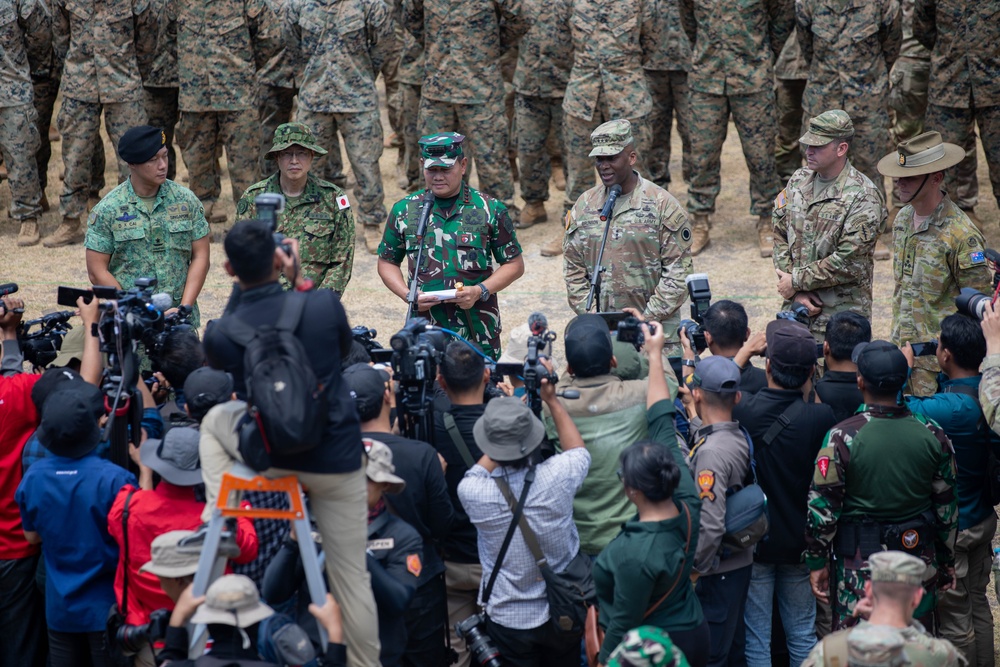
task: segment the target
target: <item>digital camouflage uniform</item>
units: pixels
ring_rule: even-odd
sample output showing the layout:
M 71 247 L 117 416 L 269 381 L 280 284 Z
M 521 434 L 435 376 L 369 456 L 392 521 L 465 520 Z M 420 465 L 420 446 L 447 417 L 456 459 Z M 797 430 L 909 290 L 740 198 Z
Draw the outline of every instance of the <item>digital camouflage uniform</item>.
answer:
M 884 193 L 884 179 L 877 171 L 875 164 L 890 148 L 888 111 L 889 71 L 899 54 L 902 36 L 899 0 L 827 2 L 820 0 L 795 0 L 797 26 L 796 34 L 805 60 L 809 65 L 809 78 L 803 97 L 804 120 L 830 109 L 844 109 L 853 120 L 855 131 L 849 154 L 852 163 Z
M 640 164 L 647 159 L 653 141 L 648 121 L 653 106 L 642 64 L 644 54 L 656 51 L 667 37 L 655 31 L 663 28 L 662 22 L 654 20 L 661 7 L 653 0 L 571 0 L 569 20 L 573 43 L 574 58 L 563 102 L 564 144 L 566 169 L 565 210 L 569 210 L 585 192 L 595 186 L 594 163 L 588 156 L 591 134 L 601 123 L 624 117 L 630 121 Z
M 234 202 L 238 202 L 244 190 L 259 179 L 258 165 L 257 114 L 254 102 L 256 69 L 275 53 L 280 43 L 280 29 L 277 18 L 264 0 L 173 0 L 176 4 L 178 31 L 179 106 L 181 114 L 178 132 L 183 157 L 188 170 L 190 187 L 213 219 L 218 220 L 217 212 L 212 212 L 221 193 L 221 175 L 217 158 L 224 145 Z
M 802 166 L 802 151 L 798 140 L 802 133 L 803 119 L 802 99 L 808 76 L 808 66 L 802 57 L 794 29 L 792 35 L 787 39 L 775 65 L 776 112 L 778 132 L 775 145 L 775 159 L 777 172 L 782 183 L 787 183 L 794 172 Z
M 406 180 L 406 190 L 413 191 L 421 187 L 423 180 L 418 141 L 420 137 L 418 119 L 422 83 L 424 78 L 423 53 L 422 47 L 408 31 L 404 29 L 400 66 L 397 74 L 401 107 L 400 112 L 401 133 L 403 140 L 402 159 L 399 164 L 401 174 Z
M 721 187 L 721 153 L 731 115 L 738 131 L 750 177 L 750 213 L 757 217 L 770 215 L 772 202 L 780 188 L 775 166 L 774 141 L 777 134 L 773 65 L 795 24 L 788 0 L 765 0 L 747 5 L 739 0 L 680 0 L 681 23 L 690 41 L 693 53 L 692 69 L 688 77 L 691 149 L 692 159 L 687 208 L 690 213 L 712 213 Z
M 499 121 L 504 115 L 504 84 L 500 69 L 501 55 L 516 43 L 528 27 L 521 13 L 522 0 L 471 0 L 457 4 L 451 0 L 402 0 L 404 26 L 424 49 L 424 79 L 421 87 L 418 125 L 421 136 L 455 130 L 467 136 L 473 147 L 465 153 L 474 157 L 480 190 L 504 203 L 508 209 L 515 213 L 513 180 L 508 155 L 509 134 L 507 124 Z
M 260 174 L 265 175 L 274 173 L 277 169 L 277 164 L 265 156 L 270 150 L 275 130 L 281 125 L 289 122 L 291 118 L 294 98 L 297 93 L 303 64 L 300 54 L 290 50 L 282 43 L 280 48 L 258 70 L 256 75 L 258 120 L 260 124 Z M 284 26 L 284 16 L 287 0 L 266 0 L 280 26 Z
M 945 141 L 959 145 L 966 149 L 966 159 L 946 175 L 946 185 L 955 202 L 963 209 L 972 209 L 978 202 L 976 131 L 977 126 L 987 162 L 994 196 L 1000 201 L 1000 48 L 1000 0 L 983 0 L 975 2 L 960 0 L 916 0 L 913 34 L 926 48 L 931 49 L 931 67 L 925 128 L 940 132 Z
M 923 515 L 928 517 L 928 533 L 905 529 L 896 541 L 913 543 L 909 554 L 922 558 L 927 566 L 923 582 L 927 593 L 914 614 L 919 617 L 933 610 L 938 573 L 954 566 L 954 548 L 957 530 L 958 514 L 955 492 L 955 465 L 952 447 L 946 435 L 935 423 L 920 415 L 914 415 L 904 406 L 871 405 L 830 430 L 818 454 L 808 502 L 805 561 L 811 571 L 829 567 L 831 553 L 837 554 L 830 573 L 830 597 L 834 610 L 834 630 L 857 623 L 852 614 L 869 575 L 863 570 L 869 554 L 861 550 L 866 546 L 873 551 L 902 548 L 897 544 L 888 544 L 885 529 L 868 545 L 858 544 L 851 556 L 842 553 L 847 547 L 836 539 L 839 531 L 843 539 L 866 522 L 878 524 L 904 524 Z
M 172 0 L 151 0 L 151 11 L 155 17 L 154 23 L 156 31 L 154 58 L 140 62 L 140 73 L 142 77 L 144 105 L 149 125 L 163 129 L 167 139 L 166 145 L 168 149 L 168 164 L 167 179 L 174 180 L 176 174 L 177 154 L 174 144 L 175 131 L 179 118 L 178 96 L 179 90 L 177 55 L 177 20 L 175 8 Z
M 29 62 L 31 69 L 31 76 L 33 91 L 33 103 L 36 110 L 39 136 L 39 148 L 36 155 L 36 161 L 42 195 L 47 210 L 47 202 L 45 191 L 47 184 L 47 170 L 51 155 L 51 143 L 48 136 L 61 77 L 62 64 L 56 57 L 54 43 L 49 47 L 47 56 L 39 62 Z M 36 0 L 37 4 L 44 7 L 50 18 L 49 34 L 51 35 L 51 0 Z
M 985 244 L 983 235 L 959 208 L 946 195 L 932 215 L 915 229 L 913 225 L 913 208 L 907 204 L 899 211 L 893 226 L 893 268 L 895 281 L 891 341 L 896 344 L 928 341 L 937 337 L 942 319 L 955 311 L 954 300 L 964 286 L 989 292 L 992 277 L 983 255 Z M 915 359 L 909 382 L 911 393 L 918 396 L 931 396 L 937 391 L 937 374 L 940 368 L 934 356 L 923 356 Z
M 384 195 L 379 160 L 383 150 L 383 136 L 374 77 L 386 60 L 397 48 L 392 19 L 383 0 L 345 0 L 331 5 L 321 0 L 290 0 L 284 22 L 285 39 L 289 49 L 299 49 L 305 61 L 300 83 L 296 120 L 309 126 L 321 146 L 340 146 L 335 134 L 340 130 L 357 183 L 355 190 L 359 220 L 366 225 L 377 227 L 385 217 Z M 325 160 L 321 158 L 316 163 L 317 171 L 325 168 Z
M 1000 436 L 1000 354 L 991 354 L 986 357 L 981 367 L 982 378 L 980 384 L 979 400 L 983 411 L 984 418 L 991 429 Z
M 451 210 L 442 211 L 440 199 L 435 202 L 425 238 L 422 263 L 418 271 L 419 288 L 423 292 L 454 288 L 458 281 L 466 288 L 474 287 L 493 274 L 492 261 L 503 264 L 522 255 L 513 224 L 504 205 L 496 199 L 472 188 L 464 181 Z M 466 312 L 451 302 L 434 305 L 427 313 L 433 323 L 456 332 L 477 345 L 492 359 L 499 358 L 501 351 L 501 322 L 497 295 L 492 293 L 486 303 L 478 302 Z M 409 266 L 405 274 L 407 282 L 412 278 L 418 247 L 416 233 L 424 191 L 420 190 L 397 202 L 391 209 L 378 254 L 380 258 L 398 266 L 407 257 Z
M 850 637 L 863 629 L 877 628 L 881 631 L 890 632 L 902 639 L 902 650 L 904 660 L 899 663 L 916 667 L 957 667 L 964 663 L 959 653 L 951 643 L 944 639 L 938 639 L 929 634 L 919 621 L 912 621 L 910 625 L 904 628 L 897 628 L 886 626 L 875 626 L 865 620 L 861 620 L 855 627 L 844 629 L 830 635 L 816 644 L 801 667 L 823 667 L 829 663 L 826 658 L 833 658 L 832 654 L 827 656 L 828 647 L 840 637 Z M 847 666 L 847 656 L 843 656 L 839 664 Z
M 561 146 L 563 135 L 563 116 L 562 105 L 570 70 L 573 64 L 573 45 L 569 25 L 565 22 L 570 0 L 524 0 L 523 11 L 531 26 L 520 42 L 517 64 L 513 79 L 516 138 L 516 148 L 519 159 L 521 194 L 527 203 L 549 200 L 549 181 L 553 170 L 547 144 L 550 133 L 555 132 Z M 560 149 L 560 156 L 565 155 L 565 151 Z
M 170 180 L 160 185 L 152 213 L 132 188 L 131 181 L 127 180 L 108 193 L 90 213 L 85 244 L 86 249 L 112 256 L 108 268 L 123 289 L 132 289 L 136 278 L 153 276 L 159 281 L 155 291 L 171 294 L 174 307 L 180 306 L 192 253 L 192 243 L 206 236 L 209 231 L 202 204 L 190 190 Z M 194 304 L 192 322 L 195 327 L 199 326 L 200 316 L 198 306 Z
M 914 34 L 913 19 L 915 0 L 902 0 L 902 43 L 899 56 L 890 72 L 889 106 L 891 114 L 891 138 L 894 143 L 900 143 L 920 134 L 924 131 L 924 120 L 928 102 L 928 91 L 930 71 L 930 51 L 919 42 Z M 899 200 L 898 189 L 894 184 L 892 198 L 892 206 L 901 207 L 903 203 Z
M 380 69 L 385 89 L 387 115 L 392 132 L 397 134 L 397 139 L 401 137 L 401 95 L 398 78 L 403 46 L 402 8 L 401 0 L 385 0 L 392 22 L 394 39 Z

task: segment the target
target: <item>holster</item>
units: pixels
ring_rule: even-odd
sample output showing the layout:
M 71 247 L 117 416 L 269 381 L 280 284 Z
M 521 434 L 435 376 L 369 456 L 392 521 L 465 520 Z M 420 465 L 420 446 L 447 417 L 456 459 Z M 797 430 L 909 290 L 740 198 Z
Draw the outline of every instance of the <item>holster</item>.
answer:
M 887 549 L 900 551 L 917 556 L 929 549 L 933 552 L 934 548 L 934 514 L 928 511 L 906 521 L 882 525 L 882 540 Z

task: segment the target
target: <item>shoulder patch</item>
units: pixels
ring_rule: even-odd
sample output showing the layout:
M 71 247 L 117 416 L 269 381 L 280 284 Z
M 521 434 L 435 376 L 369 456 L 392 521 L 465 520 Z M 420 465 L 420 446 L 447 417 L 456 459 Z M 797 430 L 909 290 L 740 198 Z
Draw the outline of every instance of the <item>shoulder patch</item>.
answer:
M 699 488 L 699 498 L 714 501 L 716 496 L 712 489 L 713 489 L 715 481 L 715 472 L 706 468 L 705 470 L 698 471 L 696 480 Z
M 970 260 L 972 264 L 981 264 L 985 263 L 985 257 L 984 252 L 980 251 L 975 251 L 970 253 Z
M 564 231 L 569 229 L 571 222 L 571 211 L 567 211 L 565 218 L 564 227 Z
M 340 211 L 350 207 L 350 203 L 346 193 L 338 196 L 336 200 Z
M 777 196 L 774 201 L 774 208 L 779 209 L 783 209 L 787 204 L 787 200 L 786 191 L 784 188 Z
M 684 222 L 676 236 L 678 240 L 678 245 L 685 250 L 691 246 L 692 242 L 692 231 L 690 222 Z
M 422 570 L 422 565 L 419 554 L 414 553 L 407 555 L 406 560 L 407 570 L 416 577 L 419 577 Z
M 818 487 L 827 486 L 831 486 L 839 483 L 839 475 L 834 460 L 834 446 L 828 446 L 821 449 L 818 453 L 815 465 L 813 484 Z

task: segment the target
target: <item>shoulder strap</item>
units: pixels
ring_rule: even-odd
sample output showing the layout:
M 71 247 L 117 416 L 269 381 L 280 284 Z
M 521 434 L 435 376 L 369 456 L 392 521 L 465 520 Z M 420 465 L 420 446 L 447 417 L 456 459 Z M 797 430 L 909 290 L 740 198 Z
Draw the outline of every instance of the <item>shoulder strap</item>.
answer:
M 306 293 L 296 292 L 288 292 L 285 296 L 285 301 L 274 328 L 280 331 L 294 332 L 302 318 L 306 303 Z
M 123 510 L 122 519 L 124 558 L 123 585 L 122 602 L 120 606 L 121 616 L 127 619 L 128 599 L 129 557 L 128 520 L 130 513 L 130 504 L 132 496 L 136 492 L 136 488 L 133 487 L 127 495 Z
M 513 509 L 513 515 L 511 523 L 505 537 L 489 580 L 483 593 L 482 604 L 483 608 L 485 609 L 504 559 L 509 547 L 515 531 L 519 523 L 530 486 L 534 480 L 535 474 L 535 468 L 531 467 L 525 477 L 525 480 L 520 497 Z
M 468 468 L 472 468 L 475 464 L 473 458 L 465 440 L 458 428 L 452 414 L 448 412 L 443 412 L 443 420 L 447 430 L 455 446 Z
M 240 347 L 245 349 L 250 343 L 256 335 L 256 329 L 234 315 L 223 315 L 223 317 L 215 321 L 214 328 L 219 331 L 231 341 Z
M 671 594 L 675 590 L 681 579 L 684 571 L 683 562 L 686 558 L 689 551 L 690 543 L 692 535 L 692 528 L 691 515 L 687 504 L 682 502 L 681 505 L 687 518 L 687 532 L 686 543 L 683 551 L 682 566 L 678 571 L 677 577 L 664 595 L 647 609 L 643 617 L 643 621 L 650 616 Z
M 763 441 L 765 445 L 770 446 L 782 431 L 791 424 L 794 420 L 798 419 L 806 404 L 803 400 L 795 399 L 772 424 L 762 437 Z
M 826 635 L 821 641 L 822 643 L 824 667 L 847 667 L 849 658 L 848 641 L 850 630 L 837 632 Z
M 979 391 L 975 388 L 964 385 L 948 385 L 941 393 L 949 393 L 962 394 L 974 398 L 978 405 L 979 401 Z
M 294 332 L 300 321 L 305 309 L 306 293 L 290 292 L 286 294 L 285 300 L 274 327 L 280 331 Z M 258 329 L 232 314 L 216 320 L 215 326 L 222 334 L 241 347 L 246 348 L 254 338 Z
M 519 519 L 519 523 L 523 537 L 537 564 L 540 569 L 547 566 L 547 560 L 544 555 L 537 540 L 537 536 L 531 528 L 526 518 L 522 513 Z M 515 505 L 515 499 L 509 485 L 505 479 L 494 477 L 495 482 L 504 496 L 513 511 Z

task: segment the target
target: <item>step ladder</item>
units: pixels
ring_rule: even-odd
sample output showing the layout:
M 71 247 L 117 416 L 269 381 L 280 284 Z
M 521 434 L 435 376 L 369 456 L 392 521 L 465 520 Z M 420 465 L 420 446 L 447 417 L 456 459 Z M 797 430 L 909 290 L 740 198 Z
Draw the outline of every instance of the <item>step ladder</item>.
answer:
M 326 589 L 320 557 L 317 553 L 309 518 L 304 502 L 302 489 L 296 477 L 292 476 L 269 479 L 258 475 L 251 469 L 239 463 L 230 473 L 224 474 L 215 506 L 213 510 L 193 583 L 193 596 L 198 597 L 205 595 L 211 583 L 224 574 L 227 558 L 218 552 L 227 517 L 240 517 L 290 521 L 294 527 L 311 600 L 319 607 L 326 603 Z M 243 508 L 229 505 L 232 495 L 247 491 L 286 493 L 289 501 L 289 509 Z M 200 623 L 190 633 L 189 658 L 195 659 L 203 654 L 208 630 Z M 321 655 L 326 651 L 327 637 L 324 628 L 317 622 L 321 644 L 317 653 Z

